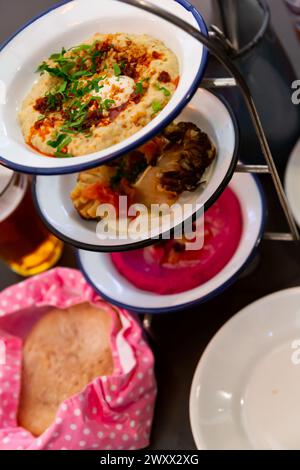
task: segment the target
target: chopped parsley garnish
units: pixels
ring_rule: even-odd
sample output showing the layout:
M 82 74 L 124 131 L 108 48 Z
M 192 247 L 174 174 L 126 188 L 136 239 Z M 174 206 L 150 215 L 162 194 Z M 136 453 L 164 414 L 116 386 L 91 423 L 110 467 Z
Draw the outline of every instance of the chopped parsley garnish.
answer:
M 66 89 L 68 83 L 67 81 L 63 81 L 61 85 L 58 87 L 57 92 L 58 93 L 64 93 L 64 92 Z
M 113 63 L 113 68 L 115 76 L 117 76 L 121 75 L 121 69 L 119 65 L 115 63 L 114 65 Z
M 63 134 L 59 134 L 56 140 L 51 140 L 47 141 L 47 145 L 51 146 L 51 147 L 56 149 L 56 152 L 61 152 L 62 149 L 69 144 L 72 140 L 72 139 L 69 135 Z
M 136 83 L 136 87 L 135 91 L 137 95 L 138 94 L 143 95 L 144 94 L 146 90 L 144 86 L 143 85 L 144 82 L 147 82 L 151 79 L 149 78 L 146 78 L 142 79 Z
M 102 56 L 102 52 L 98 50 L 95 50 L 92 54 L 91 56 L 92 66 L 91 70 L 94 74 L 97 70 L 97 58 Z
M 152 104 L 152 108 L 154 112 L 154 114 L 158 113 L 159 112 L 163 109 L 163 107 L 161 103 L 162 102 L 157 101 L 153 101 Z
M 100 96 L 92 96 L 98 93 L 103 86 L 100 82 L 107 77 L 98 75 L 103 69 L 107 53 L 114 45 L 96 41 L 92 44 L 84 44 L 68 49 L 62 48 L 60 52 L 52 54 L 49 58 L 50 62 L 44 61 L 36 70 L 41 74 L 47 73 L 58 80 L 58 84 L 54 85 L 53 89 L 37 100 L 34 109 L 40 112 L 41 116 L 36 121 L 40 121 L 46 118 L 51 113 L 61 113 L 64 122 L 56 131 L 47 144 L 54 149 L 56 157 L 69 157 L 73 156 L 65 152 L 72 139 L 72 134 L 83 132 L 86 136 L 91 134 L 92 127 L 105 117 L 104 111 L 108 111 L 115 105 L 115 101 L 111 99 L 102 100 Z M 122 61 L 120 66 L 117 62 L 113 66 L 113 70 L 116 77 L 120 76 L 125 65 Z M 108 69 L 107 64 L 104 68 Z
M 143 82 L 142 80 L 136 83 L 136 94 L 140 94 L 141 95 L 145 93 L 145 90 L 143 86 Z
M 95 43 L 91 44 L 82 44 L 78 46 L 75 46 L 69 49 L 69 51 L 78 52 L 82 51 L 86 51 L 90 50 L 94 47 Z
M 92 72 L 84 70 L 79 70 L 81 71 L 78 71 L 71 75 L 70 80 L 72 80 L 72 81 L 84 76 L 87 77 L 92 76 L 93 74 Z
M 105 110 L 109 110 L 112 106 L 113 105 L 115 104 L 115 101 L 110 99 L 105 99 L 103 102 L 103 106 Z
M 69 60 L 69 59 L 65 57 L 66 52 L 68 52 L 63 47 L 60 53 L 55 53 L 50 56 L 51 57 L 49 58 L 55 62 L 59 63 L 63 63 Z
M 65 48 L 62 48 L 61 52 L 53 54 L 48 58 L 56 64 L 56 67 L 51 67 L 48 63 L 44 62 L 38 67 L 37 72 L 43 73 L 47 72 L 51 75 L 69 81 L 75 80 L 79 77 L 86 76 L 90 76 L 97 72 L 97 64 L 96 59 L 102 55 L 102 52 L 96 47 L 99 42 L 97 41 L 91 45 L 85 44 L 69 49 L 67 57 L 66 54 L 67 52 Z M 91 71 L 88 71 L 84 64 L 89 60 L 92 62 Z M 87 54 L 83 57 L 80 53 L 83 51 Z
M 171 92 L 166 88 L 162 86 L 162 88 L 160 85 L 156 85 L 157 90 L 162 91 L 164 95 L 164 96 L 168 97 L 171 96 Z
M 71 158 L 74 156 L 68 153 L 64 153 L 60 151 L 56 151 L 54 155 L 55 157 L 60 158 Z
M 60 53 L 55 53 L 50 56 L 50 59 L 53 60 L 60 60 L 58 59 L 63 58 L 66 52 L 66 49 L 63 47 Z
M 91 81 L 92 90 L 94 90 L 97 94 L 102 87 L 103 89 L 103 86 L 100 86 L 99 83 L 100 80 L 99 79 L 95 79 Z
M 37 72 L 44 73 L 45 71 L 49 73 L 51 75 L 59 78 L 63 78 L 65 80 L 69 80 L 69 78 L 67 74 L 63 71 L 63 68 L 55 67 L 55 68 L 50 66 L 45 62 L 44 62 L 38 67 Z

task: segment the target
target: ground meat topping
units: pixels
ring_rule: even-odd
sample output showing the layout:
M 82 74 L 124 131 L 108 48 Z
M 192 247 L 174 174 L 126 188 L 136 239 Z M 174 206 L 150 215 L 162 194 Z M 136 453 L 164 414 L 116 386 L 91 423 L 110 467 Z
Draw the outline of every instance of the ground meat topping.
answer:
M 158 78 L 158 82 L 159 81 L 163 83 L 169 83 L 171 82 L 171 78 L 169 73 L 165 71 L 164 71 L 162 72 L 161 72 Z

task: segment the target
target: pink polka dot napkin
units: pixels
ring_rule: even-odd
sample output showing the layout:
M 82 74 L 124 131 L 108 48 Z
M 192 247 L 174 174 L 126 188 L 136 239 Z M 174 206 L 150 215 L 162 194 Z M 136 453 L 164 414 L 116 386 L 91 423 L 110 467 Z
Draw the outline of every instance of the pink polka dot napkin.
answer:
M 30 279 L 4 290 L 0 295 L 0 450 L 82 450 L 86 449 L 119 450 L 138 449 L 146 447 L 149 443 L 156 393 L 156 384 L 153 369 L 154 361 L 152 353 L 144 339 L 141 328 L 136 318 L 124 310 L 114 308 L 100 298 L 86 282 L 79 271 L 65 268 L 57 268 L 48 272 Z M 105 309 L 114 315 L 117 310 L 122 323 L 122 329 L 117 333 L 113 331 L 111 339 L 114 362 L 114 372 L 112 376 L 97 378 L 78 394 L 68 399 L 59 406 L 54 423 L 37 439 L 29 432 L 19 427 L 16 421 L 20 389 L 22 358 L 22 341 L 35 322 L 52 307 L 66 308 L 86 301 Z

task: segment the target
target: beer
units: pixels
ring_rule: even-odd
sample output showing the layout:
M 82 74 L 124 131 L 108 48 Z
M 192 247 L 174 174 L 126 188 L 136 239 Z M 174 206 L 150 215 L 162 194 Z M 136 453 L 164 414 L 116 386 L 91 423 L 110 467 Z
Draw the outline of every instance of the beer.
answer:
M 25 175 L 15 173 L 0 166 L 0 258 L 14 271 L 23 276 L 31 276 L 45 271 L 55 265 L 62 253 L 63 247 L 63 243 L 59 240 L 46 229 L 36 212 L 32 198 L 29 178 Z

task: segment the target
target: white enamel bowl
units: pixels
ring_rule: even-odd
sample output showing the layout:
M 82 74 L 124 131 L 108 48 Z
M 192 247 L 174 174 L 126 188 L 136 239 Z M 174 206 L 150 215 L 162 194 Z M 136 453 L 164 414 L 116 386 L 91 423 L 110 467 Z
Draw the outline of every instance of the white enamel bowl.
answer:
M 147 228 L 134 239 L 129 232 L 123 239 L 114 237 L 101 240 L 97 237 L 96 229 L 97 223 L 81 219 L 70 200 L 70 193 L 75 184 L 77 175 L 37 176 L 34 186 L 34 197 L 41 217 L 50 230 L 55 233 L 58 237 L 79 248 L 94 251 L 119 251 L 133 249 L 150 243 L 154 235 L 159 235 L 182 225 L 183 222 L 191 219 L 197 211 L 204 207 L 208 208 L 216 199 L 228 184 L 236 165 L 238 146 L 238 131 L 236 122 L 229 109 L 220 99 L 208 91 L 199 89 L 195 96 L 179 116 L 177 120 L 191 121 L 195 123 L 211 137 L 215 143 L 218 151 L 216 161 L 205 177 L 207 184 L 199 187 L 197 191 L 183 194 L 178 201 L 182 208 L 185 203 L 185 212 L 179 213 L 171 221 L 163 217 L 164 222 L 153 235 Z
M 71 173 L 96 166 L 114 158 L 148 140 L 177 116 L 196 91 L 205 70 L 208 55 L 206 49 L 192 37 L 172 24 L 142 10 L 115 0 L 72 0 L 52 8 L 24 26 L 11 38 L 0 47 L 0 163 L 18 171 L 34 174 L 45 174 L 49 175 Z M 125 33 L 150 34 L 161 40 L 177 55 L 180 65 L 180 83 L 174 95 L 165 109 L 144 128 L 131 137 L 120 143 L 104 150 L 80 157 L 60 159 L 43 156 L 25 144 L 17 119 L 18 111 L 24 98 L 38 77 L 34 72 L 39 64 L 52 53 L 64 47 L 68 48 L 80 43 L 97 32 L 106 33 L 119 33 L 121 28 Z M 206 26 L 199 12 L 185 0 L 151 0 L 151 3 L 156 4 L 178 16 L 191 24 L 207 35 Z
M 166 313 L 190 307 L 198 303 L 206 301 L 216 296 L 232 284 L 247 265 L 254 253 L 260 241 L 263 231 L 266 213 L 264 198 L 261 187 L 253 176 L 244 174 L 237 174 L 233 177 L 230 187 L 235 193 L 240 201 L 243 219 L 243 231 L 241 240 L 236 252 L 229 262 L 216 276 L 206 283 L 192 290 L 174 295 L 157 295 L 138 289 L 129 282 L 117 271 L 112 262 L 110 255 L 103 253 L 97 254 L 82 250 L 78 251 L 78 260 L 79 266 L 88 281 L 102 297 L 108 300 L 113 304 L 138 312 L 155 314 Z
M 300 287 L 272 294 L 248 306 L 230 320 L 214 337 L 201 358 L 194 377 L 190 398 L 190 417 L 193 434 L 198 449 L 209 450 L 299 450 L 300 382 Z

